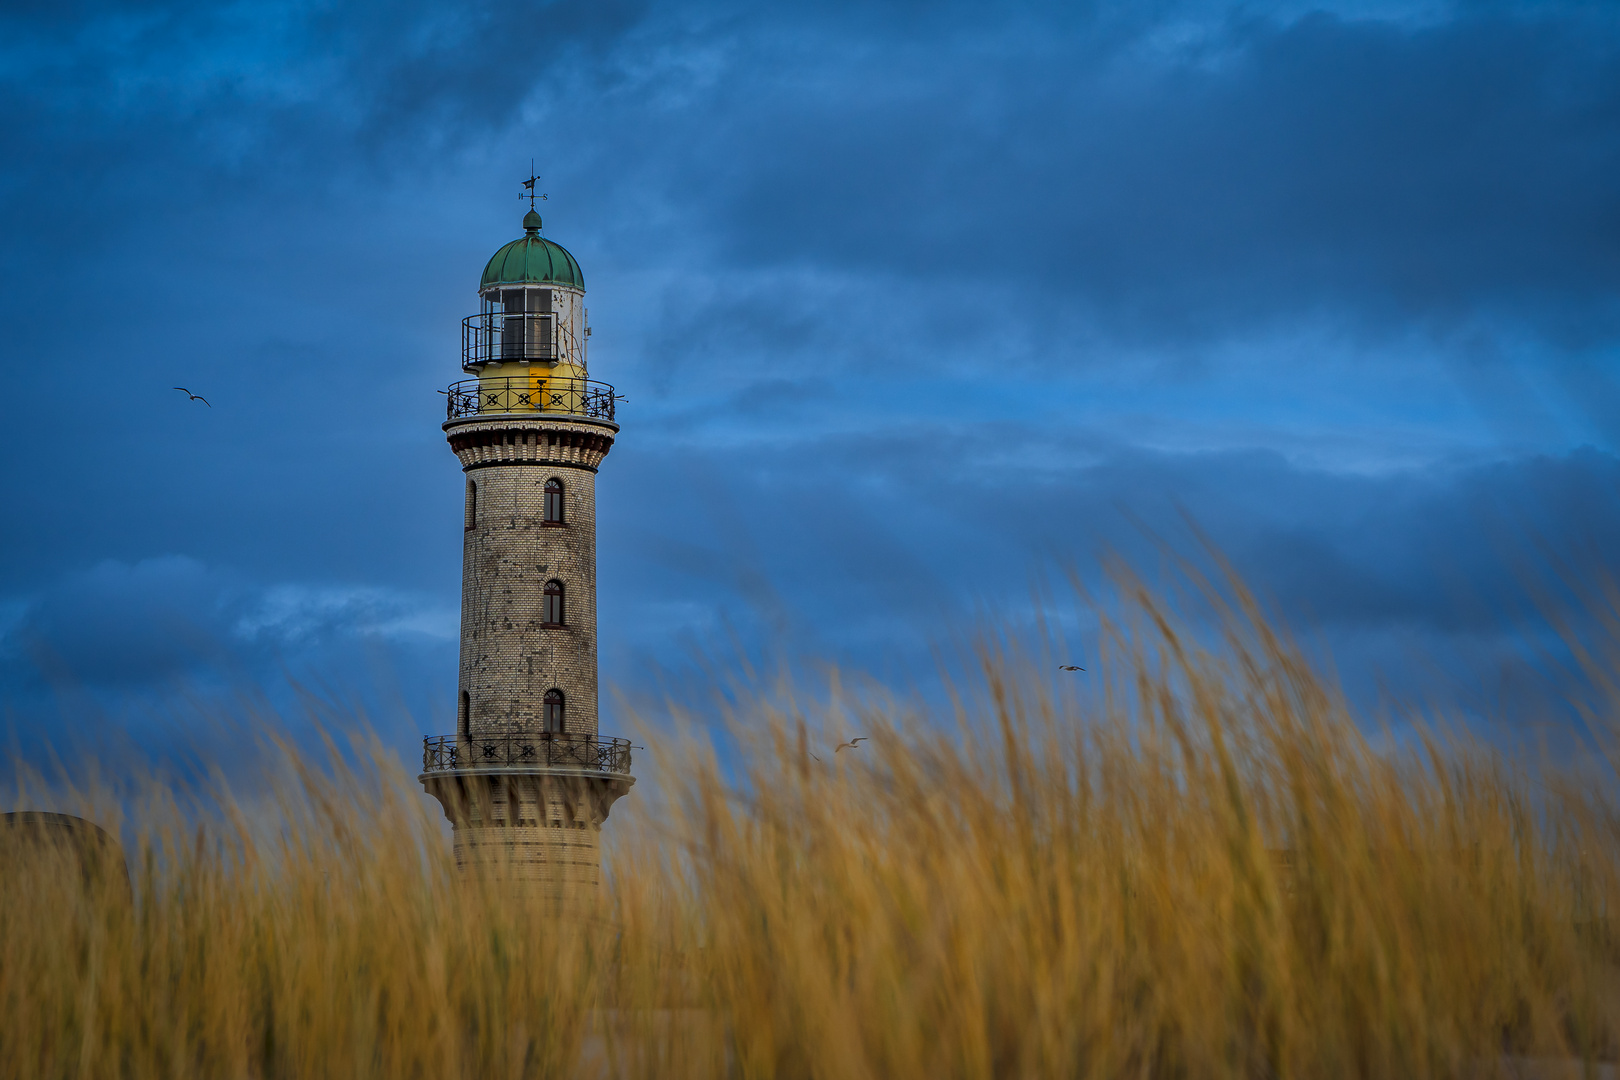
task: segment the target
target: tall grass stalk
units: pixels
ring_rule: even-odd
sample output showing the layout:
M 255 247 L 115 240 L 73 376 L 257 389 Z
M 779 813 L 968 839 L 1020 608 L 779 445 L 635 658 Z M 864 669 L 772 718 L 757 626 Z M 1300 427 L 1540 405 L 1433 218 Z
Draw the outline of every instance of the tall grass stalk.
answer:
M 189 804 L 156 784 L 128 808 L 133 902 L 114 874 L 82 875 L 70 854 L 9 849 L 0 897 L 0 1069 L 6 1076 L 460 1078 L 605 1076 L 826 1078 L 1490 1076 L 1508 1054 L 1613 1059 L 1620 1048 L 1620 937 L 1611 919 L 1620 886 L 1620 814 L 1612 775 L 1511 756 L 1456 731 L 1417 728 L 1414 739 L 1368 741 L 1369 726 L 1238 591 L 1215 633 L 1191 633 L 1163 599 L 1127 579 L 1122 611 L 1085 678 L 1059 682 L 1038 643 L 984 642 L 978 683 L 957 693 L 954 717 L 770 693 L 735 711 L 733 752 L 654 732 L 658 806 L 621 803 L 611 823 L 607 882 L 593 911 L 552 909 L 500 882 L 457 879 L 439 819 L 408 771 L 379 750 L 307 758 L 283 746 L 270 798 L 236 803 L 223 788 Z M 1614 702 L 1583 703 L 1599 728 L 1615 716 Z M 865 733 L 871 741 L 834 753 L 837 737 Z

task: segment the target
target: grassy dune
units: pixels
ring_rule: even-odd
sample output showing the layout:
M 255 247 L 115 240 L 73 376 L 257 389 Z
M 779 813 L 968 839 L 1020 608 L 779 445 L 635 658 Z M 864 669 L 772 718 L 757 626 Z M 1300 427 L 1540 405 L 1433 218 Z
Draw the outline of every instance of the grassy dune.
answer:
M 0 920 L 0 1075 L 24 1077 L 208 1077 L 481 1078 L 604 1075 L 818 1078 L 1120 1076 L 1188 1077 L 1491 1076 L 1507 1054 L 1613 1060 L 1620 1049 L 1620 934 L 1609 914 L 1620 893 L 1620 810 L 1606 741 L 1613 702 L 1586 702 L 1597 736 L 1587 765 L 1534 764 L 1464 737 L 1431 734 L 1391 751 L 1286 641 L 1239 601 L 1214 632 L 1189 633 L 1153 594 L 1127 583 L 1122 615 L 1084 678 L 1056 677 L 1037 645 L 986 644 L 980 683 L 961 692 L 955 716 L 799 703 L 778 692 L 736 711 L 737 750 L 725 768 L 701 743 L 663 738 L 637 771 L 657 774 L 664 802 L 614 814 L 608 883 L 595 914 L 549 910 L 497 883 L 456 880 L 438 817 L 406 769 L 380 755 L 313 761 L 284 751 L 268 798 L 237 804 L 218 791 L 189 806 L 154 784 L 120 822 L 105 791 L 85 794 L 106 823 L 139 839 L 129 853 L 133 902 L 117 872 L 82 874 L 71 852 L 7 851 Z M 872 741 L 834 755 L 833 737 L 861 732 Z

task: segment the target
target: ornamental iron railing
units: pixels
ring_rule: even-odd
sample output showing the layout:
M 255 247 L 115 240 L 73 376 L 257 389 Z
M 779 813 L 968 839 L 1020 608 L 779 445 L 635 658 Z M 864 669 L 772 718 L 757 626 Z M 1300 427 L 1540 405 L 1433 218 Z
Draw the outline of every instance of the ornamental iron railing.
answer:
M 447 419 L 454 419 L 483 414 L 541 413 L 580 416 L 595 419 L 614 420 L 617 399 L 612 385 L 589 379 L 547 377 L 540 368 L 528 376 L 492 377 L 462 380 L 452 384 L 447 391 Z
M 521 312 L 489 312 L 462 319 L 462 342 L 463 368 L 470 371 L 484 364 L 512 362 L 536 362 L 584 365 L 584 356 L 566 322 L 549 313 Z
M 424 738 L 423 772 L 461 770 L 523 768 L 564 768 L 627 775 L 631 772 L 631 744 L 624 739 L 569 733 L 538 733 L 521 735 L 469 736 L 438 736 Z

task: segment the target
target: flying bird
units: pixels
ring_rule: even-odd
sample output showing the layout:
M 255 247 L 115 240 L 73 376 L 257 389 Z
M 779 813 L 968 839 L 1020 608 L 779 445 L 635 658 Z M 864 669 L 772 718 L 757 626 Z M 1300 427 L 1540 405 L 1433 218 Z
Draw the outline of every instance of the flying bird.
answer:
M 848 742 L 842 743 L 836 747 L 835 752 L 841 752 L 842 749 L 849 748 L 856 748 L 858 743 L 862 741 L 867 741 L 868 737 L 857 737 Z
M 1060 665 L 1058 669 L 1065 671 L 1086 671 L 1083 667 L 1072 665 Z
M 189 400 L 197 401 L 201 401 L 207 406 L 211 408 L 211 404 L 206 399 L 199 395 L 193 393 L 187 389 L 182 387 L 174 387 L 174 389 L 188 394 Z

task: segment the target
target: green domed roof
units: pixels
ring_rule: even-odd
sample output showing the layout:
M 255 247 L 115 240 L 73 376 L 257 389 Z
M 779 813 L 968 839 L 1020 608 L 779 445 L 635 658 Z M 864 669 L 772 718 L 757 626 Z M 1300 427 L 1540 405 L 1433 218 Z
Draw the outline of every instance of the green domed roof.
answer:
M 538 235 L 540 224 L 539 215 L 531 211 L 524 219 L 526 235 L 503 246 L 489 261 L 484 270 L 480 285 L 480 290 L 495 285 L 549 282 L 584 289 L 583 276 L 577 262 L 566 249 Z

